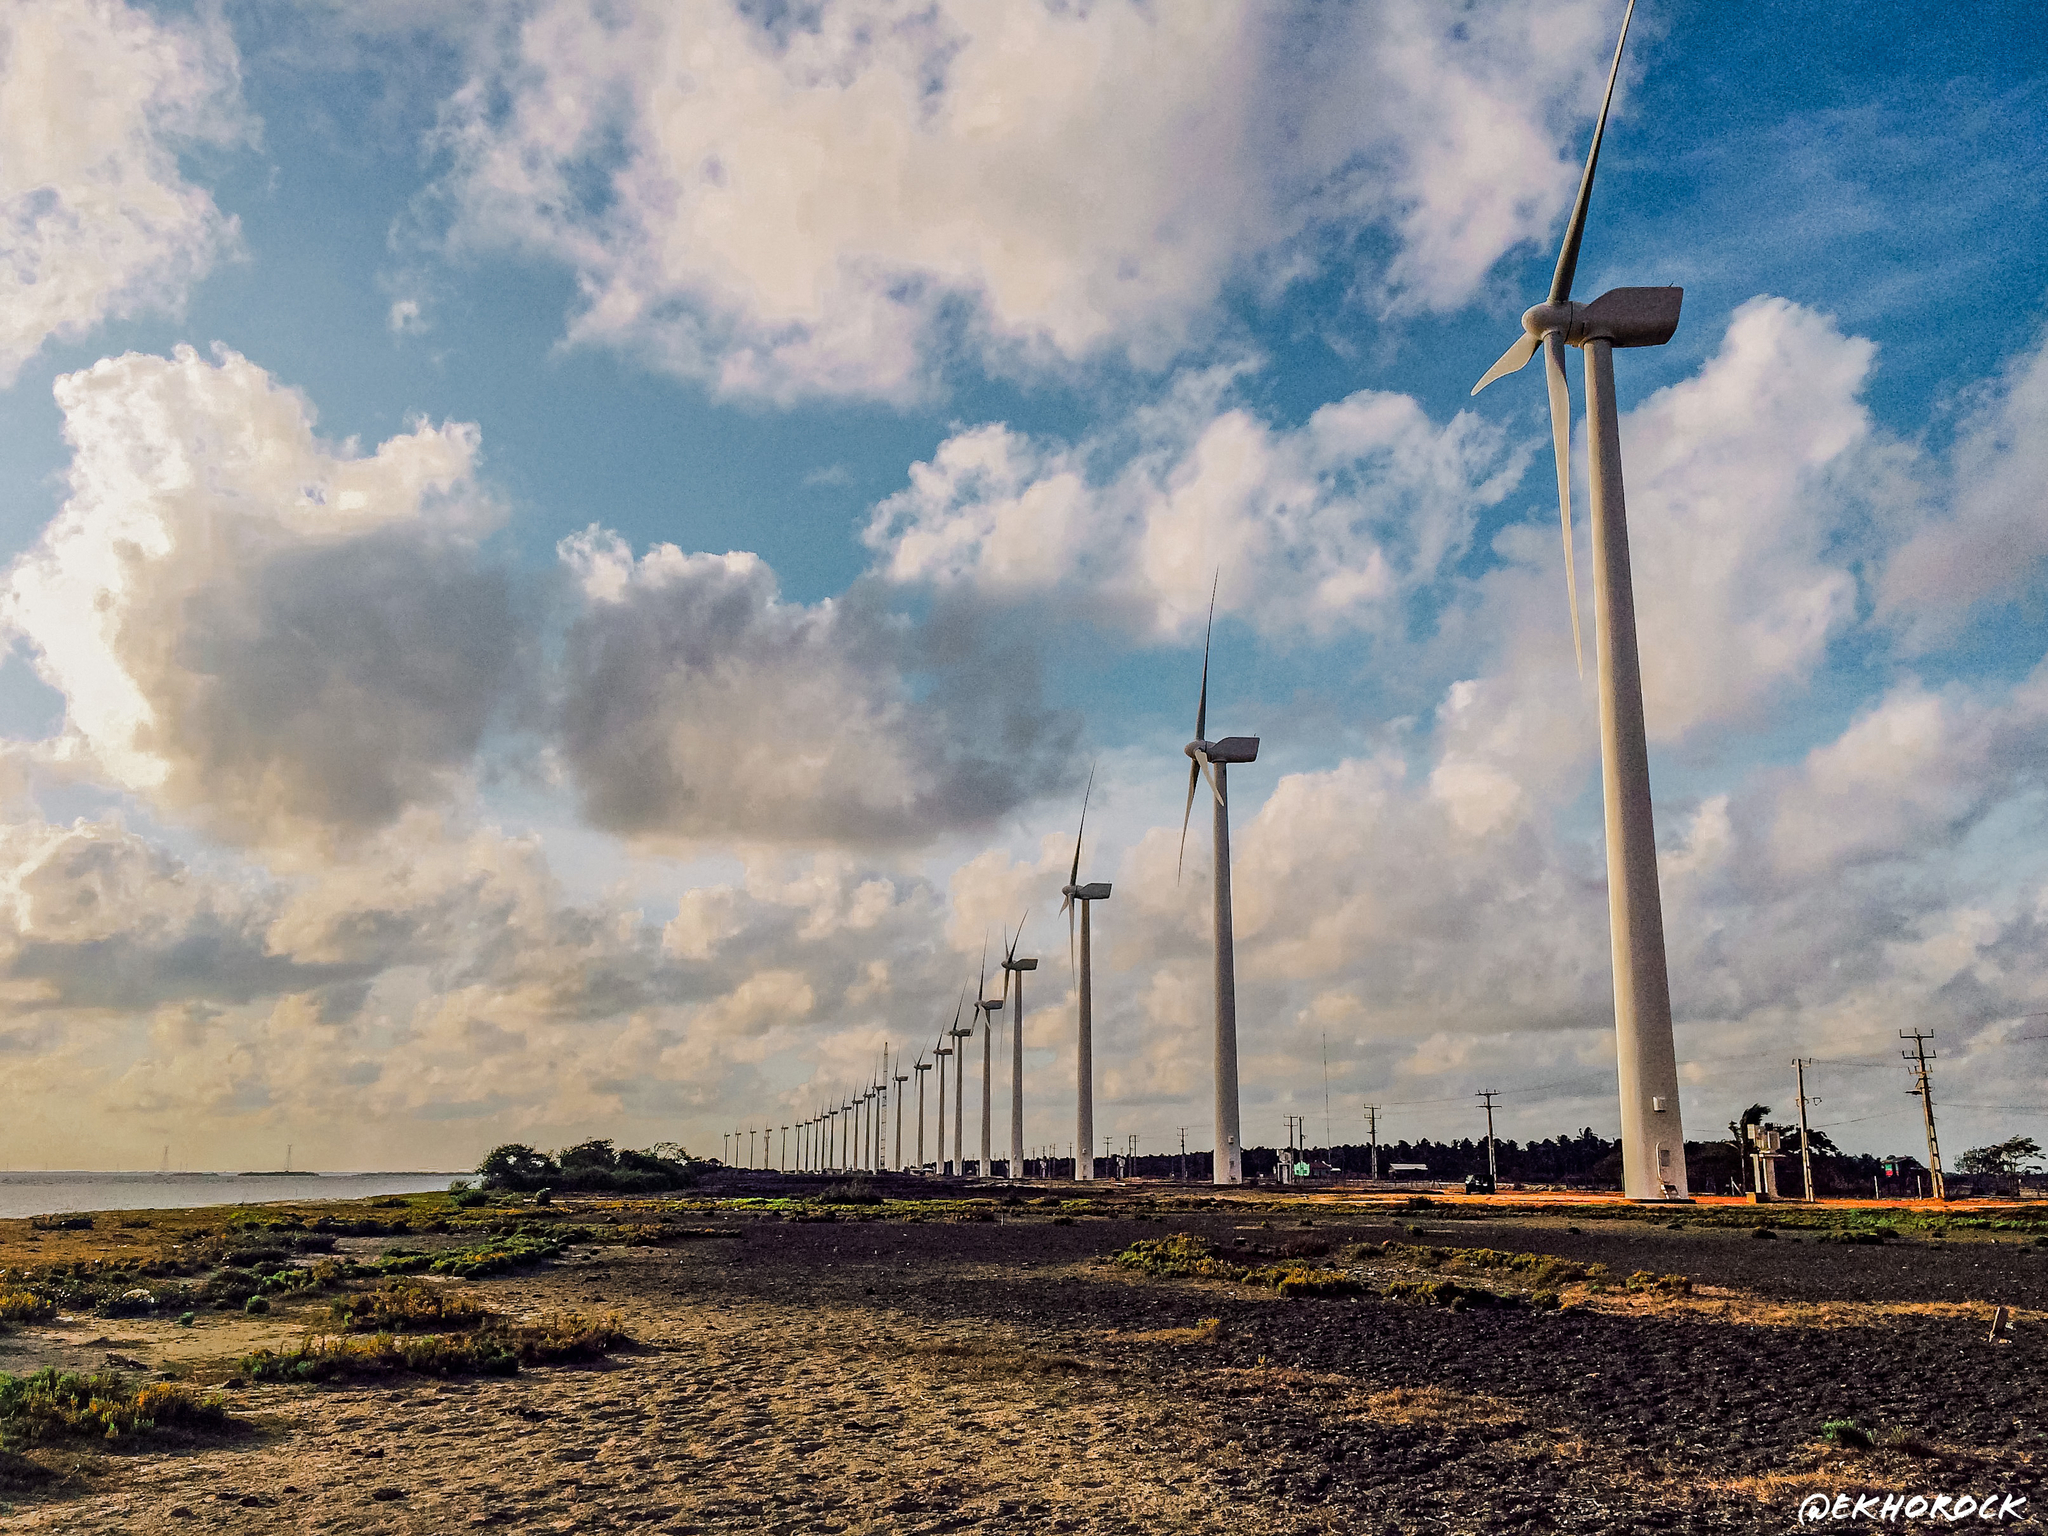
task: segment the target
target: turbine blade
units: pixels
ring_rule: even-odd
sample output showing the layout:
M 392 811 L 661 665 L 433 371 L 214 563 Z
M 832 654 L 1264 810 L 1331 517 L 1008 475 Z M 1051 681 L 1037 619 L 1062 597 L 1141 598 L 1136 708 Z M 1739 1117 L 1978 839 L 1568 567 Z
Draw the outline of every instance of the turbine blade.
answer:
M 1569 444 L 1570 440 L 1570 402 L 1564 362 L 1565 343 L 1560 332 L 1550 331 L 1544 338 L 1546 366 L 1564 550 L 1568 600 L 1579 676 L 1583 680 L 1583 652 L 1576 589 L 1570 494 Z
M 1539 338 L 1526 334 L 1510 346 L 1470 391 L 1475 396 L 1490 384 L 1500 378 L 1517 371 L 1527 364 L 1540 346 Z
M 1190 821 L 1192 804 L 1198 784 L 1200 771 L 1199 765 L 1190 761 L 1189 780 L 1180 845 L 1180 856 L 1177 865 L 1177 884 L 1184 864 L 1185 845 L 1188 826 Z
M 1558 304 L 1568 301 L 1575 274 L 1597 163 L 1635 1 L 1629 0 L 1618 40 L 1602 105 L 1550 288 L 1549 303 Z
M 1087 808 L 1092 792 L 1092 782 L 1094 775 L 1094 769 L 1091 765 L 1091 772 L 1086 791 L 1078 828 L 1069 884 L 1079 884 L 1078 875 L 1080 864 L 1083 838 L 1085 833 L 1085 820 Z
M 1070 895 L 1063 910 L 1069 918 L 1070 956 L 1070 972 L 1077 983 L 1078 977 L 1078 966 L 1076 944 L 1076 922 L 1075 903 Z
M 1220 584 L 1220 567 L 1212 583 L 1212 595 L 1205 633 L 1204 656 L 1195 735 L 1196 740 L 1206 740 L 1206 700 L 1210 653 L 1210 644 L 1213 631 L 1213 616 L 1217 588 Z
M 1210 786 L 1219 806 L 1224 803 L 1222 792 L 1209 759 L 1206 753 L 1197 753 L 1195 760 Z

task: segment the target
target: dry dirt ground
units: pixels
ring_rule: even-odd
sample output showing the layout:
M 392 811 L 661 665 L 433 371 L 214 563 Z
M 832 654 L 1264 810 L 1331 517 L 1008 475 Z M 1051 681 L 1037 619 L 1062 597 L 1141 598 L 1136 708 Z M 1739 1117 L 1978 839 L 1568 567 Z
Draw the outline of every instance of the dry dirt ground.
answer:
M 730 1235 L 663 1248 L 577 1248 L 566 1262 L 463 1286 L 516 1316 L 560 1308 L 617 1313 L 639 1345 L 595 1367 L 531 1368 L 510 1379 L 407 1379 L 370 1385 L 229 1387 L 248 1434 L 178 1447 L 148 1442 L 67 1457 L 61 1481 L 11 1493 L 0 1531 L 93 1532 L 745 1531 L 750 1532 L 1200 1532 L 1793 1531 L 1806 1494 L 1997 1492 L 2029 1500 L 2002 1528 L 2033 1529 L 2048 1452 L 2040 1388 L 2048 1319 L 2048 1247 L 1978 1236 L 1858 1247 L 1632 1220 L 1538 1217 L 1454 1221 L 1331 1205 L 1245 1206 L 1054 1222 L 1049 1211 L 1005 1208 L 997 1221 L 870 1219 L 858 1208 L 812 1223 L 742 1212 L 691 1216 Z M 1693 1277 L 1694 1296 L 1569 1296 L 1563 1310 L 1451 1310 L 1375 1296 L 1296 1300 L 1220 1281 L 1155 1279 L 1101 1260 L 1135 1240 L 1182 1232 L 1255 1248 L 1310 1235 L 1328 1242 L 1479 1245 Z M 181 1358 L 203 1378 L 255 1343 L 283 1344 L 318 1318 L 301 1314 L 57 1325 L 0 1337 L 0 1370 L 100 1365 L 109 1352 L 153 1367 Z M 1880 1448 L 1852 1454 L 1822 1442 L 1823 1422 L 1849 1416 L 1880 1436 Z M 2018 1309 L 2011 1343 L 1986 1340 L 1991 1304 Z M 1350 1272 L 1381 1287 L 1401 1266 L 1365 1257 Z M 1822 1529 L 1908 1529 L 1899 1520 Z

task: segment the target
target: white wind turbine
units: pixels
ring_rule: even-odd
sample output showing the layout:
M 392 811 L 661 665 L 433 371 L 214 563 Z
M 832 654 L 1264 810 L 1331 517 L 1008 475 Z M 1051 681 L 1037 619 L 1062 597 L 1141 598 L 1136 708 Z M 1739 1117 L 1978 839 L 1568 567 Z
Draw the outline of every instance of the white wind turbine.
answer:
M 925 1165 L 925 1073 L 931 1070 L 931 1063 L 924 1061 L 921 1055 L 912 1067 L 917 1079 L 919 1112 L 917 1142 L 917 1170 L 922 1175 Z M 943 1089 L 943 1076 L 940 1083 Z M 943 1105 L 943 1092 L 940 1099 Z
M 901 1071 L 900 1057 L 898 1063 L 899 1069 L 893 1080 L 897 1086 L 896 1101 L 894 1155 L 894 1171 L 901 1173 L 903 1166 L 903 1126 L 907 1095 L 903 1085 L 909 1081 L 909 1074 Z M 920 1126 L 921 1130 L 922 1107 L 920 1104 Z
M 1110 883 L 1078 883 L 1087 805 L 1092 793 L 1092 771 L 1084 798 L 1069 881 L 1062 889 L 1064 899 L 1062 910 L 1070 920 L 1070 960 L 1074 948 L 1076 907 L 1078 911 L 1077 1023 L 1077 1146 L 1086 1149 L 1093 1145 L 1092 1014 L 1092 957 L 1090 927 L 1090 904 L 1111 897 Z M 1074 1178 L 1088 1182 L 1093 1179 L 1093 1158 L 1084 1156 L 1076 1158 Z
M 956 1043 L 954 1052 L 955 1078 L 954 1171 L 956 1176 L 965 1177 L 964 1150 L 964 1075 L 965 1041 L 973 1035 L 973 1026 L 961 1027 L 956 1013 L 955 1025 L 949 1033 Z M 985 948 L 980 977 L 977 982 L 975 1007 L 978 1011 L 981 1006 L 980 994 L 985 989 Z
M 1625 1193 L 1634 1200 L 1686 1200 L 1688 1196 L 1653 821 L 1611 350 L 1665 344 L 1676 331 L 1684 291 L 1679 287 L 1617 288 L 1582 306 L 1570 297 L 1602 140 L 1634 5 L 1630 0 L 1613 58 L 1607 88 L 1546 301 L 1523 315 L 1524 333 L 1474 387 L 1473 394 L 1544 351 L 1573 632 L 1583 672 L 1572 548 L 1569 478 L 1570 403 L 1564 361 L 1565 346 L 1582 348 L 1587 392 L 1597 671 Z
M 1020 941 L 1025 919 L 1021 919 L 1015 936 L 1007 940 L 1002 967 L 1005 976 L 1004 995 L 1011 998 L 1012 1053 L 1011 1122 L 1009 1178 L 1014 1183 L 1022 1178 L 1023 1152 L 1023 977 L 1026 972 L 1035 970 L 1039 964 L 1037 958 L 1016 956 L 1016 945 Z M 988 1136 L 985 1118 L 984 1131 L 984 1176 L 987 1176 Z M 1010 994 L 1013 975 L 1015 979 L 1014 995 Z
M 1214 977 L 1215 999 L 1214 1062 L 1216 1148 L 1212 1162 L 1212 1182 L 1218 1186 L 1242 1183 L 1242 1161 L 1230 872 L 1227 765 L 1256 762 L 1260 742 L 1258 737 L 1227 737 L 1213 742 L 1206 739 L 1206 698 L 1215 595 L 1213 585 L 1209 627 L 1205 632 L 1204 660 L 1194 739 L 1183 749 L 1191 761 L 1181 844 L 1182 859 L 1192 806 L 1201 778 L 1206 777 L 1213 793 L 1214 895 Z

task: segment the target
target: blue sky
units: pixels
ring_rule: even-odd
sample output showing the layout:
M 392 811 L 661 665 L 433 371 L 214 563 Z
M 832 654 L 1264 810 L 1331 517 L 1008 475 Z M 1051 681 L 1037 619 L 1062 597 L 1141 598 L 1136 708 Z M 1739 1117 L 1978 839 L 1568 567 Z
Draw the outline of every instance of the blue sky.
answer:
M 0 339 L 0 522 L 5 588 L 6 1054 L 66 1106 L 0 1133 L 12 1161 L 262 1163 L 287 1139 L 334 1167 L 468 1161 L 497 1140 L 684 1139 L 797 1114 L 866 1074 L 882 1044 L 925 1046 L 988 933 L 1026 907 L 1047 956 L 1081 781 L 1098 764 L 1096 872 L 1119 886 L 1102 919 L 1100 1128 L 1151 1139 L 1206 1124 L 1202 849 L 1173 880 L 1185 738 L 1210 577 L 1223 569 L 1212 721 L 1266 738 L 1261 764 L 1235 778 L 1248 1137 L 1322 1107 L 1325 1042 L 1340 1141 L 1370 1096 L 1394 1135 L 1470 1135 L 1462 1095 L 1508 1086 L 1507 1135 L 1614 1125 L 1592 693 L 1572 672 L 1540 391 L 1524 376 L 1467 397 L 1545 286 L 1621 10 L 1609 1 L 1328 8 L 958 7 L 489 5 L 433 26 L 387 4 L 193 7 L 34 0 L 14 16 L 0 114 L 25 150 L 0 167 L 13 320 Z M 1899 1027 L 1932 1027 L 1959 1076 L 1951 1149 L 2045 1127 L 2019 1082 L 2040 1081 L 2041 786 L 2047 268 L 2039 249 L 2048 33 L 2035 8 L 1644 3 L 1602 163 L 1577 289 L 1683 283 L 1678 337 L 1619 359 L 1688 1134 L 1787 1096 L 1790 1056 L 1889 1061 Z M 1071 1002 L 1054 961 L 1027 1030 L 1030 1146 L 1071 1137 Z M 1913 1150 L 1902 1074 L 1848 1069 L 1821 1091 L 1847 1146 Z

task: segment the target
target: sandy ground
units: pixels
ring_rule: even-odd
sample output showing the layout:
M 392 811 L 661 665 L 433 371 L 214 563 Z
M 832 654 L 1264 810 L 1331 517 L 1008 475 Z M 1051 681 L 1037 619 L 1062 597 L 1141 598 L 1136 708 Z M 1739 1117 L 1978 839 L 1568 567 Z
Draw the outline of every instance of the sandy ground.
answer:
M 1981 1238 L 1852 1248 L 1626 1220 L 1569 1230 L 1568 1218 L 1405 1224 L 1325 1206 L 1307 1218 L 1249 1209 L 1054 1225 L 1041 1211 L 992 1222 L 706 1218 L 732 1235 L 677 1247 L 581 1250 L 567 1263 L 464 1287 L 514 1315 L 559 1308 L 618 1313 L 640 1345 L 597 1367 L 531 1369 L 514 1378 L 229 1390 L 251 1434 L 187 1448 L 145 1444 L 70 1458 L 65 1481 L 11 1494 L 1 1531 L 441 1532 L 452 1526 L 524 1531 L 1189 1532 L 1794 1531 L 1799 1498 L 1816 1489 L 1939 1493 L 1991 1487 L 2032 1501 L 2048 1463 L 2041 1399 L 2048 1250 Z M 1692 1299 L 1596 1298 L 1554 1313 L 1445 1310 L 1371 1297 L 1297 1301 L 1218 1282 L 1155 1280 L 1100 1261 L 1134 1239 L 1182 1231 L 1257 1246 L 1300 1235 L 1304 1218 L 1323 1241 L 1481 1244 L 1694 1276 Z M 311 1309 L 259 1318 L 66 1324 L 0 1338 L 0 1368 L 183 1360 L 203 1374 L 257 1343 L 286 1344 L 318 1317 Z M 1836 1415 L 1918 1436 L 1924 1446 L 1851 1455 L 1823 1445 L 1819 1427 Z M 2013 1343 L 1985 1340 L 1991 1304 L 2020 1309 Z

